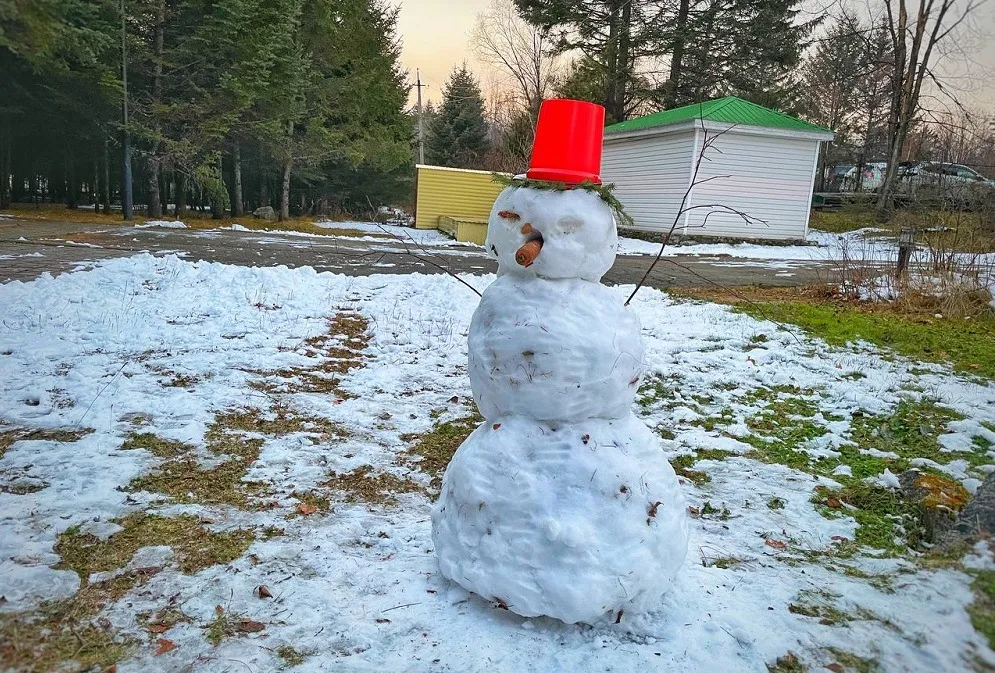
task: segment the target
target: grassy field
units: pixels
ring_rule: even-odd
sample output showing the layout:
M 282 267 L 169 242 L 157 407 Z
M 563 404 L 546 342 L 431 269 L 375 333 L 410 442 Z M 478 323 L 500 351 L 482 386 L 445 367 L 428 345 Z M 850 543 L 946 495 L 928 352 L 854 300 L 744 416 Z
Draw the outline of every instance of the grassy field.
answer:
M 995 252 L 995 215 L 988 212 L 977 212 L 930 210 L 899 210 L 891 222 L 884 224 L 875 223 L 873 210 L 863 206 L 851 206 L 835 211 L 812 211 L 810 225 L 814 229 L 836 233 L 843 233 L 865 228 L 880 228 L 880 235 L 897 237 L 902 228 L 913 227 L 918 233 L 918 240 L 922 243 L 941 250 L 954 250 L 964 252 Z
M 916 310 L 881 302 L 849 302 L 830 296 L 824 288 L 751 288 L 721 289 L 703 289 L 681 290 L 682 294 L 695 298 L 733 305 L 737 310 L 756 317 L 796 326 L 832 344 L 841 346 L 854 341 L 863 340 L 915 360 L 950 364 L 956 371 L 995 379 L 995 313 L 989 307 L 968 319 L 938 318 L 935 308 L 924 304 Z
M 86 209 L 71 209 L 58 204 L 46 204 L 39 206 L 27 204 L 14 204 L 12 208 L 0 211 L 0 213 L 13 215 L 20 219 L 31 221 L 132 226 L 154 219 L 164 221 L 173 221 L 179 219 L 189 228 L 204 229 L 230 228 L 232 224 L 238 224 L 250 230 L 289 231 L 327 235 L 388 237 L 388 234 L 380 234 L 345 228 L 333 229 L 318 227 L 315 223 L 319 221 L 327 221 L 334 218 L 319 218 L 308 216 L 291 218 L 282 222 L 257 219 L 249 215 L 235 218 L 229 217 L 214 220 L 209 212 L 187 211 L 180 219 L 166 215 L 159 218 L 152 218 L 136 213 L 131 221 L 123 222 L 120 212 L 113 212 L 109 215 Z

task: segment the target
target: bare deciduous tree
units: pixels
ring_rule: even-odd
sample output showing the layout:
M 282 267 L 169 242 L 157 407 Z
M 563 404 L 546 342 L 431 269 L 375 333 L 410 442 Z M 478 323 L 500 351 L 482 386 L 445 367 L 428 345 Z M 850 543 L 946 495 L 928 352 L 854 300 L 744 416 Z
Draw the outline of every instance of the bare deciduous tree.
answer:
M 887 169 L 879 194 L 876 216 L 882 222 L 889 220 L 894 208 L 894 196 L 903 147 L 911 126 L 917 115 L 923 83 L 928 78 L 936 82 L 931 66 L 935 50 L 970 14 L 977 6 L 976 0 L 969 0 L 961 7 L 962 0 L 919 0 L 918 6 L 910 6 L 910 0 L 883 0 L 885 15 L 884 20 L 891 42 L 891 56 L 893 60 L 891 95 L 889 110 L 889 133 Z
M 521 101 L 522 107 L 536 116 L 541 102 L 550 92 L 555 84 L 559 69 L 558 58 L 552 51 L 553 44 L 547 31 L 540 27 L 530 25 L 520 18 L 512 0 L 494 0 L 489 8 L 478 15 L 472 36 L 471 43 L 479 59 L 503 72 L 509 79 Z

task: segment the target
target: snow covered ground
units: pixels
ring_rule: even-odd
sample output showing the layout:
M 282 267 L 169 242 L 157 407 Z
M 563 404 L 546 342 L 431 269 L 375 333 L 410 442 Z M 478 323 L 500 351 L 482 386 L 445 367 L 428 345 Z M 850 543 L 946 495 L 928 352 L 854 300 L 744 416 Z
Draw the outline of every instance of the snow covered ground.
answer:
M 87 591 L 122 585 L 74 624 L 92 646 L 99 636 L 130 645 L 115 669 L 120 673 L 147 671 L 317 671 L 613 671 L 762 672 L 791 650 L 814 671 L 838 662 L 840 669 L 939 672 L 995 665 L 995 655 L 970 623 L 971 577 L 956 568 L 923 569 L 908 555 L 889 556 L 868 548 L 844 554 L 858 527 L 852 516 L 825 517 L 811 500 L 816 486 L 835 486 L 831 477 L 756 458 L 757 438 L 768 427 L 770 453 L 788 440 L 777 424 L 799 422 L 808 434 L 795 448 L 807 458 L 835 461 L 853 441 L 858 422 L 928 395 L 958 419 L 945 423 L 932 464 L 973 490 L 994 461 L 942 460 L 981 439 L 995 443 L 995 386 L 955 376 L 944 368 L 886 356 L 863 344 L 842 350 L 712 304 L 674 301 L 661 292 L 644 288 L 633 303 L 643 324 L 648 375 L 636 414 L 661 435 L 669 458 L 700 452 L 683 486 L 693 511 L 689 557 L 672 591 L 655 610 L 608 627 L 567 626 L 549 619 L 522 619 L 441 579 L 430 540 L 431 465 L 407 453 L 435 428 L 452 429 L 472 414 L 466 366 L 466 332 L 478 297 L 444 275 L 346 277 L 300 268 L 248 268 L 139 255 L 100 263 L 91 270 L 0 285 L 0 424 L 0 481 L 0 631 L 47 601 L 71 601 L 81 585 L 74 567 L 93 571 Z M 171 519 L 189 513 L 198 535 L 135 537 L 135 517 L 143 511 Z M 201 561 L 220 532 L 245 542 L 213 563 Z M 130 550 L 115 564 L 108 553 L 87 556 L 86 549 L 120 549 Z M 982 545 L 970 563 L 989 568 L 993 560 Z M 67 656 L 89 656 L 71 633 Z M 493 278 L 468 275 L 465 280 L 481 289 Z M 150 438 L 170 441 L 133 448 Z

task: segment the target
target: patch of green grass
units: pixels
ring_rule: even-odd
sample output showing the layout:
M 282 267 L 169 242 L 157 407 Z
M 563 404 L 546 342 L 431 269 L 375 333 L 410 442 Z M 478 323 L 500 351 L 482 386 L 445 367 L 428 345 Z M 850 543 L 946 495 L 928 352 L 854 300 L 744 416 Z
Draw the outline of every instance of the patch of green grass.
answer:
M 873 210 L 869 208 L 854 206 L 849 206 L 836 210 L 812 210 L 810 224 L 811 228 L 832 233 L 844 233 L 860 229 L 881 226 L 875 222 Z
M 990 647 L 995 648 L 995 571 L 977 571 L 971 586 L 975 596 L 975 600 L 968 608 L 968 612 L 975 630 L 987 638 Z
M 920 546 L 924 534 L 922 505 L 908 501 L 899 492 L 877 485 L 864 483 L 858 480 L 852 480 L 841 489 L 829 489 L 823 486 L 817 487 L 812 501 L 821 504 L 834 500 L 849 506 L 845 513 L 853 517 L 859 524 L 854 537 L 857 544 L 869 546 L 890 553 L 896 554 Z M 838 516 L 839 512 L 831 508 L 822 508 L 823 514 L 829 517 Z M 904 531 L 901 542 L 897 542 L 899 525 Z
M 416 459 L 411 461 L 413 466 L 432 477 L 432 486 L 436 488 L 441 485 L 442 473 L 448 465 L 453 455 L 462 443 L 485 419 L 474 409 L 472 415 L 437 425 L 432 431 L 424 434 L 403 436 L 402 439 L 408 441 L 416 440 L 414 444 L 406 453 L 408 457 Z
M 103 541 L 90 533 L 81 533 L 78 526 L 69 528 L 60 535 L 54 549 L 62 558 L 54 568 L 74 570 L 79 576 L 82 585 L 87 585 L 89 576 L 94 572 L 115 570 L 124 567 L 141 547 L 166 545 L 172 548 L 181 571 L 190 574 L 210 566 L 229 562 L 240 557 L 254 540 L 254 534 L 247 530 L 213 532 L 206 528 L 197 517 L 186 515 L 166 517 L 139 512 L 112 521 L 124 528 Z
M 658 403 L 667 401 L 672 402 L 675 396 L 676 386 L 671 385 L 673 380 L 658 374 L 654 374 L 645 378 L 642 382 L 637 393 L 637 402 L 641 408 L 645 410 L 653 406 Z
M 776 496 L 769 499 L 767 503 L 767 507 L 772 510 L 780 510 L 785 508 L 786 502 L 783 498 L 777 497 Z
M 808 673 L 809 669 L 794 653 L 789 651 L 784 655 L 780 657 L 772 664 L 767 664 L 768 673 Z
M 933 320 L 884 312 L 874 312 L 827 302 L 819 303 L 791 301 L 749 303 L 738 304 L 735 309 L 758 318 L 794 324 L 833 345 L 844 346 L 854 341 L 863 340 L 915 360 L 951 364 L 956 371 L 995 379 L 995 314 L 991 313 L 975 316 L 970 320 L 941 319 Z
M 877 659 L 861 657 L 851 652 L 833 647 L 827 649 L 835 658 L 837 663 L 841 665 L 847 673 L 879 673 L 882 669 Z
M 710 477 L 706 472 L 692 469 L 692 466 L 699 461 L 704 460 L 722 460 L 735 454 L 725 451 L 714 449 L 698 449 L 694 454 L 683 454 L 670 459 L 670 463 L 678 475 L 687 479 L 697 486 L 700 486 L 711 481 Z
M 290 667 L 299 666 L 316 653 L 311 650 L 299 650 L 289 645 L 284 645 L 275 649 L 275 653 L 281 660 L 284 667 Z
M 146 432 L 144 433 L 131 433 L 126 439 L 121 448 L 125 450 L 142 449 L 159 458 L 168 459 L 186 455 L 195 448 L 179 441 L 162 438 L 152 433 Z

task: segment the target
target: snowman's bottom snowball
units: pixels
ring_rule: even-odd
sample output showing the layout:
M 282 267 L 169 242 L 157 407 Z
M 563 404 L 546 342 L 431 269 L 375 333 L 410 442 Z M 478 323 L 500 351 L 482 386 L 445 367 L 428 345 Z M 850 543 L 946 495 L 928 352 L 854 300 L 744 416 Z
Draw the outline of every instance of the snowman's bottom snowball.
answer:
M 521 616 L 547 615 L 569 623 L 593 623 L 622 609 L 630 612 L 654 606 L 670 586 L 687 550 L 687 525 L 685 505 L 675 473 L 664 456 L 656 436 L 631 414 L 618 420 L 594 419 L 573 423 L 538 422 L 518 416 L 491 419 L 476 429 L 458 449 L 445 473 L 440 497 L 432 512 L 433 538 L 442 574 L 484 598 L 497 601 Z

